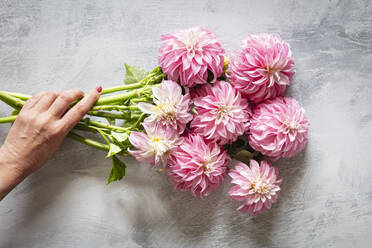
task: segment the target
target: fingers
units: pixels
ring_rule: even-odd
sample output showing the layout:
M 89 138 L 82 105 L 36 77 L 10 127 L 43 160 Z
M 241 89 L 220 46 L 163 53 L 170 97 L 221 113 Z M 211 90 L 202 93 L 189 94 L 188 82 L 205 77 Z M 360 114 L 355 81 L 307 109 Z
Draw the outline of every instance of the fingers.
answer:
M 28 100 L 25 103 L 23 108 L 21 109 L 30 109 L 34 107 L 46 93 L 44 90 L 43 92 L 41 92 L 32 97 Z
M 40 100 L 35 104 L 34 105 L 35 110 L 38 112 L 43 112 L 49 109 L 49 108 L 58 96 L 57 93 L 53 92 L 45 91 L 40 93 Z
M 92 107 L 98 99 L 100 95 L 101 88 L 96 88 L 98 89 L 92 89 L 89 93 L 85 95 L 83 99 L 79 102 L 64 115 L 61 120 L 62 124 L 66 127 L 66 131 L 70 131 L 84 116 Z
M 69 107 L 74 101 L 83 97 L 83 93 L 81 90 L 73 89 L 75 90 L 70 90 L 60 93 L 49 109 L 49 112 L 53 115 L 57 117 L 61 117 L 66 111 Z

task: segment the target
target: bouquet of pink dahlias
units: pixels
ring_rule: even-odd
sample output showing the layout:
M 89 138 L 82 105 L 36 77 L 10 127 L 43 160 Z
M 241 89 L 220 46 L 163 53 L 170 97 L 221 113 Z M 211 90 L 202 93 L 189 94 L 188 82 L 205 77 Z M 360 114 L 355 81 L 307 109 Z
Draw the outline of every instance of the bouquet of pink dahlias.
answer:
M 229 192 L 233 201 L 243 202 L 238 210 L 254 215 L 271 208 L 273 203 L 277 201 L 282 180 L 279 176 L 278 168 L 273 167 L 269 161 L 274 161 L 282 157 L 289 158 L 303 150 L 307 142 L 309 123 L 304 114 L 304 110 L 295 99 L 283 96 L 286 88 L 290 83 L 294 74 L 294 64 L 290 46 L 277 35 L 264 34 L 250 35 L 242 42 L 242 47 L 227 58 L 220 41 L 209 31 L 201 27 L 197 27 L 163 35 L 158 60 L 160 65 L 149 73 L 137 67 L 125 65 L 127 72 L 124 80 L 125 85 L 104 89 L 100 98 L 84 119 L 79 122 L 69 135 L 73 139 L 90 146 L 107 151 L 107 157 L 112 157 L 113 165 L 107 183 L 122 179 L 125 175 L 126 165 L 118 156 L 132 156 L 138 160 L 166 173 L 178 191 L 188 191 L 197 198 L 204 198 L 213 192 L 223 181 L 227 174 L 231 177 L 233 186 Z M 23 105 L 31 96 L 12 92 L 0 91 L 0 99 L 15 109 L 11 116 L 0 117 L 0 123 L 13 122 Z M 102 140 L 94 140 L 84 137 L 84 132 L 92 132 L 100 135 Z M 228 168 L 231 158 L 240 160 L 234 168 Z

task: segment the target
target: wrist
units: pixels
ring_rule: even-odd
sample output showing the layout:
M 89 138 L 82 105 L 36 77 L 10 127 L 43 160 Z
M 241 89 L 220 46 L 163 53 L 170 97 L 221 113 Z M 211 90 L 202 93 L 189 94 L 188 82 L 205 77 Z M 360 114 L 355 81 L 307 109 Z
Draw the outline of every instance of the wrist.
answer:
M 22 163 L 22 159 L 18 158 L 6 145 L 7 144 L 3 144 L 0 148 L 0 168 L 2 171 L 17 177 L 18 178 L 24 178 L 30 174 L 26 172 L 23 168 L 25 167 Z
M 4 147 L 0 147 L 0 200 L 3 198 L 15 187 L 28 175 L 22 171 L 17 167 L 15 159 L 9 154 L 5 151 Z

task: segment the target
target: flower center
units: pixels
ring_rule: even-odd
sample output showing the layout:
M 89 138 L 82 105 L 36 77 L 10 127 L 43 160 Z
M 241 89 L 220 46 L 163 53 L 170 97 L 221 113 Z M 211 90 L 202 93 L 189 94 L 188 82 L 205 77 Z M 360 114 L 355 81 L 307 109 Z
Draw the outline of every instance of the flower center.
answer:
M 274 72 L 273 68 L 269 65 L 265 65 L 264 67 L 266 70 L 268 74 L 272 74 Z
M 207 173 L 207 175 L 213 171 L 213 163 L 211 163 L 211 159 L 208 155 L 201 164 L 200 167 L 202 167 L 203 170 L 206 175 Z
M 154 153 L 159 154 L 157 155 L 162 155 L 168 151 L 168 147 L 167 146 L 160 137 L 154 136 L 153 135 L 151 139 L 152 145 L 152 146 Z
M 184 44 L 188 54 L 192 57 L 195 55 L 196 51 L 200 50 L 199 43 L 199 39 L 195 34 L 191 32 L 192 33 L 187 34 L 185 38 L 182 41 Z
M 156 110 L 158 113 L 158 117 L 160 120 L 161 121 L 168 123 L 174 123 L 176 120 L 177 115 L 176 117 L 177 110 L 175 105 L 173 104 L 164 103 L 157 105 Z
M 283 123 L 283 127 L 282 132 L 286 134 L 290 134 L 288 133 L 294 134 L 296 133 L 298 129 L 300 129 L 301 126 L 300 125 L 297 121 L 293 120 L 289 121 L 284 121 Z
M 293 120 L 289 122 L 288 127 L 291 131 L 293 131 L 298 130 L 300 126 L 299 123 Z
M 208 162 L 204 162 L 202 165 L 203 171 L 207 173 L 209 173 L 211 171 L 212 167 L 210 163 Z
M 269 193 L 269 188 L 267 183 L 260 177 L 258 177 L 251 185 L 251 191 L 252 189 L 254 193 L 257 194 L 263 195 Z
M 194 53 L 195 51 L 196 49 L 197 51 L 197 46 L 198 44 L 196 40 L 190 40 L 189 42 L 185 44 L 185 46 L 186 48 L 189 53 Z
M 222 122 L 227 120 L 229 116 L 229 112 L 230 110 L 229 106 L 225 105 L 226 104 L 222 104 L 218 107 L 217 112 L 217 120 L 220 122 Z
M 280 69 L 275 68 L 270 66 L 271 65 L 265 65 L 264 67 L 266 70 L 268 76 L 271 80 L 270 79 L 270 83 L 268 87 L 270 87 L 274 85 L 272 84 L 279 82 L 280 80 Z

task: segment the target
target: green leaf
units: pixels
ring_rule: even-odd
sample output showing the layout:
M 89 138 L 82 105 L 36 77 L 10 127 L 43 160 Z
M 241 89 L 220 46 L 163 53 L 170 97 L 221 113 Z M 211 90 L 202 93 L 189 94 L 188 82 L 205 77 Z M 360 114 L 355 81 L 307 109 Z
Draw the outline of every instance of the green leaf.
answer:
M 85 123 L 83 124 L 89 125 L 90 123 L 90 119 L 88 116 L 86 119 L 85 117 L 82 121 Z
M 126 166 L 124 162 L 119 159 L 115 156 L 112 157 L 113 164 L 109 177 L 107 181 L 107 184 L 110 184 L 111 182 L 121 180 L 125 175 L 126 170 Z
M 190 113 L 195 114 L 193 115 L 198 115 L 198 113 L 196 109 L 195 110 L 195 106 L 191 106 L 193 107 L 191 108 Z
M 106 157 L 107 158 L 119 153 L 122 151 L 122 148 L 119 146 L 113 143 L 110 143 L 109 146 L 109 151 Z
M 255 154 L 250 152 L 246 150 L 243 150 L 239 151 L 239 152 L 235 154 L 234 158 L 244 163 L 249 164 L 250 160 L 254 158 L 255 156 Z
M 16 115 L 19 114 L 20 110 L 16 109 L 12 112 L 11 116 L 12 115 Z
M 116 125 L 116 119 L 114 118 L 106 117 L 106 119 L 110 125 Z
M 111 134 L 115 140 L 116 139 L 119 142 L 125 142 L 128 138 L 128 134 L 126 133 L 121 133 L 112 131 Z
M 124 83 L 127 84 L 131 84 L 136 83 L 140 81 L 145 78 L 148 74 L 149 73 L 136 66 L 131 66 L 125 63 L 126 73 L 124 80 Z

